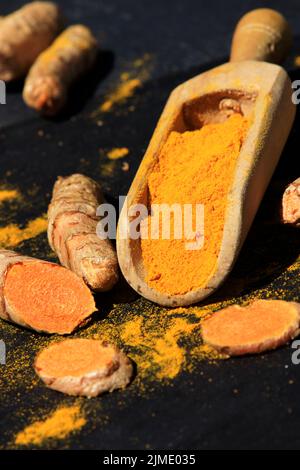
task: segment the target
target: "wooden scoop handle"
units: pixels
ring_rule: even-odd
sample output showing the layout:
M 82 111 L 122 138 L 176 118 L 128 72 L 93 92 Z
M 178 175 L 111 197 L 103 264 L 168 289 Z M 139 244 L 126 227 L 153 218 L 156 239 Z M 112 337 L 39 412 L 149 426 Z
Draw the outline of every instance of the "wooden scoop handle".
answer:
M 292 40 L 291 30 L 287 21 L 280 13 L 272 9 L 265 8 L 261 8 L 250 11 L 241 18 L 237 25 L 233 35 L 231 50 L 230 61 L 235 62 L 249 60 L 266 61 L 279 64 L 285 59 L 291 46 Z

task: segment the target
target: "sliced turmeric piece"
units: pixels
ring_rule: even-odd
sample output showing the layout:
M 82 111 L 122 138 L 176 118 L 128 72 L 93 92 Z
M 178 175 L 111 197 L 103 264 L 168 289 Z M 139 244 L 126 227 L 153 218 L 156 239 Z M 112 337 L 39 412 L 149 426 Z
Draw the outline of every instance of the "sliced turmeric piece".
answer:
M 66 178 L 59 177 L 54 186 L 52 199 L 48 211 L 48 238 L 50 246 L 57 254 L 62 265 L 70 269 L 83 279 L 89 287 L 96 291 L 106 291 L 112 288 L 118 279 L 118 263 L 116 253 L 109 239 L 101 239 L 96 232 L 100 219 L 96 214 L 97 207 L 104 201 L 99 185 L 90 178 L 80 174 L 74 174 Z
M 0 250 L 0 317 L 4 319 L 34 330 L 47 333 L 68 334 L 84 322 L 96 309 L 92 294 L 81 278 L 70 271 L 56 264 L 21 255 L 9 250 Z
M 46 115 L 55 115 L 64 108 L 67 100 L 70 87 L 75 81 L 91 69 L 96 60 L 98 52 L 98 45 L 96 40 L 89 29 L 82 25 L 75 25 L 68 28 L 59 36 L 49 48 L 40 55 L 30 70 L 26 80 L 23 95 L 25 101 L 29 106 Z
M 300 178 L 298 178 L 288 186 L 285 191 L 283 195 L 282 204 L 282 218 L 284 223 L 293 225 L 300 228 Z
M 36 372 L 43 381 L 50 388 L 71 395 L 94 397 L 107 391 L 112 392 L 113 390 L 126 387 L 130 381 L 133 371 L 132 363 L 128 357 L 114 345 L 96 340 L 90 339 L 74 338 L 51 344 L 37 355 L 34 366 Z
M 15 80 L 24 76 L 40 53 L 49 46 L 62 29 L 63 24 L 63 20 L 58 6 L 51 2 L 41 2 L 37 1 L 28 4 L 11 14 L 1 18 L 0 25 L 0 79 L 7 81 Z
M 202 336 L 204 341 L 220 352 L 230 355 L 240 355 L 257 353 L 279 347 L 298 335 L 299 331 L 300 315 L 300 304 L 295 302 L 289 302 L 278 300 L 257 300 L 245 307 L 241 307 L 237 305 L 230 306 L 217 312 L 202 323 Z

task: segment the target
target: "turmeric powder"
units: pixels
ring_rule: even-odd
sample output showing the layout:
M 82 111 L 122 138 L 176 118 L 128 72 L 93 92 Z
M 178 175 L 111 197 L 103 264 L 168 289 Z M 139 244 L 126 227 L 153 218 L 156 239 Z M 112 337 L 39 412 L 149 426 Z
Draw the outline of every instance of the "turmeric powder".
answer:
M 130 78 L 130 79 L 126 76 L 121 77 L 121 83 L 115 92 L 111 94 L 109 98 L 100 106 L 100 111 L 105 112 L 110 111 L 113 107 L 115 103 L 121 102 L 132 96 L 134 92 L 137 88 L 141 86 L 141 80 L 137 78 Z
M 171 239 L 153 239 L 149 236 L 141 240 L 142 255 L 148 284 L 160 292 L 171 294 L 183 294 L 197 288 L 205 286 L 215 271 L 222 239 L 228 194 L 233 180 L 235 165 L 249 125 L 248 120 L 240 114 L 233 114 L 225 122 L 205 125 L 199 130 L 180 132 L 171 132 L 161 151 L 157 162 L 148 180 L 148 184 L 151 204 L 190 204 L 194 205 L 200 203 L 204 205 L 204 246 L 198 250 L 186 250 L 186 238 L 176 239 L 171 233 Z M 151 228 L 151 215 L 146 219 Z M 175 220 L 171 213 L 171 224 Z
M 34 422 L 18 433 L 15 438 L 15 444 L 24 446 L 29 445 L 39 445 L 49 439 L 64 439 L 70 434 L 81 429 L 86 424 L 86 420 L 78 405 L 71 406 L 64 406 L 57 409 L 46 419 Z
M 14 189 L 0 189 L 0 203 L 4 202 L 4 201 L 16 199 L 20 196 L 18 191 Z
M 116 85 L 108 94 L 105 98 L 105 101 L 92 113 L 92 117 L 98 117 L 102 113 L 106 113 L 112 111 L 116 105 L 121 105 L 134 95 L 137 89 L 139 89 L 148 78 L 152 67 L 152 56 L 146 52 L 142 57 L 135 60 L 128 66 L 128 70 L 121 73 L 119 79 L 119 81 Z
M 298 178 L 287 186 L 284 192 L 282 199 L 282 219 L 285 224 L 290 224 L 300 228 L 300 178 Z
M 82 25 L 75 25 L 68 28 L 56 39 L 52 45 L 41 54 L 31 68 L 25 83 L 23 94 L 24 100 L 29 106 L 46 115 L 55 115 L 65 106 L 71 85 L 93 67 L 96 60 L 98 52 L 98 46 L 97 41 L 89 29 Z
M 127 311 L 125 318 L 121 303 L 113 309 L 108 316 L 100 322 L 95 323 L 80 333 L 81 337 L 90 337 L 94 339 L 104 340 L 117 345 L 121 349 L 125 350 L 137 366 L 137 375 L 133 383 L 133 387 L 137 386 L 143 391 L 157 381 L 161 383 L 167 382 L 175 378 L 183 371 L 191 371 L 199 369 L 199 361 L 205 360 L 212 361 L 225 359 L 227 357 L 204 343 L 199 333 L 202 321 L 210 315 L 214 309 L 220 308 L 220 304 L 216 304 L 205 307 L 199 307 L 164 309 L 143 301 L 132 305 L 131 311 Z
M 21 255 L 9 250 L 0 250 L 0 317 L 6 320 L 31 329 L 42 332 L 64 334 L 70 333 L 87 319 L 96 309 L 92 294 L 81 278 L 65 268 L 56 264 Z
M 59 177 L 54 186 L 52 199 L 48 209 L 48 238 L 50 246 L 57 254 L 62 264 L 73 271 L 84 280 L 89 287 L 96 291 L 106 291 L 112 288 L 118 279 L 118 262 L 114 248 L 108 238 L 100 238 L 97 234 L 97 228 L 101 218 L 97 214 L 97 209 L 104 200 L 101 189 L 97 182 L 88 177 L 81 174 L 74 174 L 67 177 Z
M 97 341 L 92 339 L 72 338 L 60 342 L 56 342 L 41 351 L 36 358 L 34 367 L 36 372 L 43 381 L 50 388 L 71 395 L 94 397 L 107 391 L 112 392 L 113 390 L 126 387 L 130 381 L 133 372 L 133 368 L 130 359 L 114 345 L 104 341 Z
M 17 224 L 9 224 L 4 227 L 0 227 L 0 247 L 10 248 L 15 247 L 24 241 L 35 237 L 39 235 L 47 230 L 47 218 L 44 216 L 40 216 L 35 219 L 30 220 L 24 228 L 20 228 Z
M 296 302 L 288 302 L 280 300 L 256 300 L 245 307 L 241 307 L 238 305 L 233 305 L 219 311 L 203 322 L 202 327 L 202 336 L 204 341 L 219 351 L 231 355 L 238 355 L 258 353 L 268 350 L 277 348 L 292 339 L 299 334 L 300 310 L 300 304 Z

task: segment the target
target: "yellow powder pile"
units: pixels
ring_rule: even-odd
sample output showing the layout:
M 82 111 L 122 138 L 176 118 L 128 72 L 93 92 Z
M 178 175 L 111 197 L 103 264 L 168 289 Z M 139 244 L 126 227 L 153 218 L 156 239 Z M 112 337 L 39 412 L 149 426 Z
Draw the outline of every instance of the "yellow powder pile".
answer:
M 106 317 L 97 322 L 92 323 L 76 333 L 76 337 L 86 337 L 100 339 L 106 339 L 113 342 L 124 350 L 136 363 L 138 373 L 130 388 L 133 392 L 144 393 L 157 384 L 167 383 L 178 376 L 183 371 L 188 372 L 199 373 L 203 370 L 201 362 L 208 361 L 214 364 L 227 357 L 215 351 L 209 346 L 202 343 L 200 332 L 202 321 L 214 312 L 233 304 L 245 305 L 254 299 L 265 298 L 275 298 L 285 300 L 297 300 L 297 278 L 296 274 L 299 270 L 299 259 L 281 274 L 279 283 L 280 287 L 265 287 L 253 290 L 242 297 L 241 292 L 249 289 L 253 281 L 252 277 L 231 278 L 230 282 L 224 285 L 219 292 L 219 297 L 228 300 L 209 303 L 203 306 L 193 306 L 185 308 L 167 309 L 155 305 L 141 298 L 134 301 L 135 297 L 126 284 L 113 294 L 113 298 L 116 303 Z M 16 326 L 0 320 L 0 337 L 8 341 L 11 346 L 8 350 L 6 366 L 2 369 L 1 380 L 9 394 L 2 397 L 2 401 L 8 400 L 12 392 L 23 410 L 24 405 L 23 398 L 23 390 L 32 390 L 38 381 L 32 370 L 32 358 L 37 352 L 46 347 L 54 339 L 43 335 L 29 334 L 19 329 L 18 336 L 26 334 L 26 348 L 13 342 L 16 335 Z M 291 287 L 294 283 L 295 298 L 291 298 Z
M 183 294 L 206 285 L 210 277 L 214 274 L 222 240 L 228 193 L 232 183 L 236 162 L 248 128 L 248 120 L 239 114 L 235 114 L 222 123 L 205 125 L 199 130 L 182 132 L 171 132 L 159 155 L 159 159 L 150 176 L 148 182 L 151 204 L 180 204 L 183 213 L 185 204 L 192 204 L 195 209 L 196 203 L 204 205 L 204 246 L 196 250 L 187 250 L 186 243 L 192 241 L 184 237 L 176 240 L 171 231 L 171 239 L 162 239 L 161 233 L 158 240 L 152 238 L 149 230 L 147 239 L 142 239 L 141 244 L 143 260 L 147 275 L 147 281 L 150 286 L 161 292 L 172 294 Z M 148 225 L 151 229 L 151 216 L 148 216 Z M 171 216 L 171 224 L 174 224 L 174 217 Z
M 82 414 L 79 405 L 72 406 L 59 408 L 43 421 L 37 421 L 29 425 L 22 431 L 18 433 L 15 439 L 15 444 L 25 446 L 30 444 L 39 445 L 49 439 L 63 439 L 73 432 L 82 428 L 86 423 L 86 419 Z
M 11 200 L 19 198 L 19 193 L 17 190 L 1 189 L 0 190 L 0 203 L 1 203 L 7 200 Z
M 125 147 L 120 147 L 122 148 L 114 148 L 110 150 L 107 154 L 108 158 L 111 160 L 116 160 L 124 157 L 129 154 L 129 149 Z
M 46 216 L 40 216 L 33 220 L 29 221 L 27 225 L 23 228 L 21 228 L 15 224 L 10 224 L 4 227 L 0 227 L 0 246 L 5 248 L 14 247 L 18 245 L 24 241 L 35 237 L 47 230 L 47 220 Z

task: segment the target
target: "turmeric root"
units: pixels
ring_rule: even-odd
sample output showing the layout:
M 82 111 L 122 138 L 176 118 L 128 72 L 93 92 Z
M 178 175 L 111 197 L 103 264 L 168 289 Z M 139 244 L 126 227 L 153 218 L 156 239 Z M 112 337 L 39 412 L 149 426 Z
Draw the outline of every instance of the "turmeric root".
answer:
M 132 376 L 133 370 L 131 362 L 126 355 L 113 345 L 98 340 L 77 338 L 62 341 L 49 346 L 38 354 L 34 365 L 35 371 L 47 386 L 52 389 L 71 395 L 94 397 L 107 391 L 111 392 L 116 389 L 125 388 L 128 384 Z
M 78 276 L 82 277 L 89 287 L 96 291 L 105 291 L 111 289 L 118 279 L 118 265 L 117 256 L 109 239 L 102 240 L 97 236 L 96 231 L 100 218 L 96 216 L 96 208 L 104 201 L 99 185 L 91 179 L 81 174 L 74 174 L 66 178 L 59 177 L 54 186 L 52 199 L 48 211 L 48 238 L 50 246 L 58 255 L 61 264 L 75 272 Z
M 299 334 L 300 312 L 300 304 L 295 302 L 289 302 L 277 300 L 257 300 L 248 306 L 242 307 L 235 305 L 226 308 L 214 314 L 202 323 L 202 336 L 204 341 L 219 351 L 232 356 L 257 353 L 267 350 L 274 349 L 284 344 Z
M 282 219 L 285 224 L 290 224 L 300 228 L 300 177 L 292 183 L 287 187 L 283 195 L 282 204 Z
M 40 2 L 38 1 L 27 4 L 15 12 L 5 17 L 1 18 L 0 27 L 0 79 L 7 81 L 18 79 L 25 75 L 39 54 L 49 46 L 62 29 L 63 24 L 63 20 L 58 6 L 50 2 Z
M 21 255 L 9 250 L 0 250 L 0 317 L 16 324 L 41 332 L 63 334 L 71 333 L 74 329 L 80 325 L 96 310 L 94 300 L 90 291 L 81 279 L 70 271 L 56 264 Z
M 59 36 L 49 48 L 40 55 L 32 67 L 26 80 L 23 95 L 24 100 L 29 106 L 46 115 L 56 115 L 65 105 L 67 100 L 70 87 L 75 81 L 91 69 L 96 60 L 98 49 L 97 41 L 87 27 L 80 25 L 76 25 L 68 28 Z

